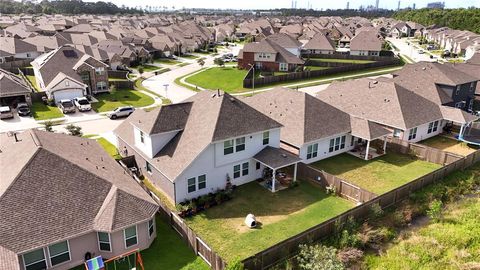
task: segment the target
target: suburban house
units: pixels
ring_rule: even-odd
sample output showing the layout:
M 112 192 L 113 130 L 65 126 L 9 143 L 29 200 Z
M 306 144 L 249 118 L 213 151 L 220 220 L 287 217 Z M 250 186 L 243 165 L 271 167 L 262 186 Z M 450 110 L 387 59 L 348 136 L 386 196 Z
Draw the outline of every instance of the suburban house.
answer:
M 309 54 L 331 54 L 335 53 L 336 50 L 336 46 L 334 42 L 328 37 L 322 33 L 317 33 L 314 37 L 307 42 L 302 48 L 302 53 Z
M 379 56 L 382 49 L 382 41 L 378 35 L 377 31 L 361 31 L 354 36 L 351 40 L 350 45 L 350 55 L 373 56 Z
M 7 71 L 0 68 L 0 105 L 13 105 L 17 104 L 21 102 L 25 102 L 31 105 L 31 94 L 32 90 L 24 80 L 20 77 L 12 73 Z
M 282 125 L 236 98 L 220 91 L 216 92 L 202 91 L 181 103 L 163 106 L 152 111 L 137 110 L 114 131 L 121 156 L 135 156 L 137 167 L 142 173 L 147 178 L 173 202 L 178 203 L 226 188 L 227 184 L 241 185 L 261 178 L 266 167 L 275 170 L 279 162 L 286 166 L 300 161 L 296 156 L 280 149 L 280 129 Z
M 478 80 L 476 84 L 475 94 L 475 98 L 478 100 L 479 99 L 480 91 L 480 54 L 478 53 L 475 55 L 465 63 L 452 65 L 452 67 L 462 72 L 470 75 Z
M 82 264 L 87 257 L 101 256 L 107 259 L 138 249 L 142 250 L 148 248 L 156 236 L 155 221 L 155 214 L 158 210 L 158 205 L 133 179 L 123 172 L 123 168 L 108 155 L 96 141 L 62 134 L 52 133 L 32 129 L 11 136 L 5 133 L 0 135 L 0 169 L 2 173 L 0 180 L 0 239 L 0 269 L 17 270 L 28 270 L 45 269 L 66 270 Z
M 332 84 L 326 89 L 318 93 L 317 97 L 329 104 L 347 113 L 352 116 L 367 120 L 380 125 L 391 131 L 391 136 L 405 141 L 416 142 L 435 136 L 442 132 L 444 126 L 452 122 L 464 126 L 471 124 L 477 118 L 468 113 L 457 108 L 454 108 L 436 103 L 425 97 L 420 95 L 396 82 L 397 81 L 382 78 L 375 80 L 364 78 L 365 79 L 350 80 L 343 82 L 336 82 Z
M 32 64 L 36 80 L 39 88 L 46 92 L 47 96 L 57 101 L 64 99 L 71 99 L 78 97 L 100 93 L 109 91 L 108 84 L 108 75 L 107 71 L 108 65 L 70 46 L 62 46 L 48 53 L 42 55 L 35 59 Z
M 238 67 L 244 69 L 249 69 L 254 66 L 256 70 L 269 71 L 273 72 L 276 71 L 293 71 L 304 65 L 304 60 L 300 58 L 300 49 L 301 43 L 299 42 L 288 41 L 288 35 L 282 34 L 282 37 L 278 36 L 272 39 L 266 38 L 258 42 L 247 43 L 239 53 L 238 58 Z M 279 45 L 280 42 L 283 46 Z
M 245 102 L 283 125 L 282 131 L 280 135 L 281 147 L 297 155 L 305 163 L 310 163 L 346 152 L 365 159 L 370 159 L 385 153 L 385 145 L 386 137 L 392 133 L 380 125 L 358 117 L 352 117 L 347 113 L 319 99 L 304 92 L 279 87 L 269 91 L 263 92 L 251 97 L 243 99 Z M 383 140 L 377 152 L 371 151 L 363 146 L 377 139 Z
M 39 54 L 36 46 L 26 42 L 20 39 L 11 37 L 0 37 L 0 63 L 10 62 L 19 59 L 35 59 Z
M 408 23 L 402 22 L 400 22 L 396 24 L 391 28 L 390 33 L 392 37 L 400 38 L 403 37 L 410 37 L 412 29 L 411 28 Z
M 433 63 L 427 62 L 421 62 L 419 63 L 406 65 L 401 70 L 394 72 L 394 81 L 421 96 L 429 100 L 438 104 L 459 108 L 468 111 L 472 109 L 474 98 L 475 100 L 475 91 L 479 78 L 473 76 L 458 69 L 454 65 L 448 64 Z

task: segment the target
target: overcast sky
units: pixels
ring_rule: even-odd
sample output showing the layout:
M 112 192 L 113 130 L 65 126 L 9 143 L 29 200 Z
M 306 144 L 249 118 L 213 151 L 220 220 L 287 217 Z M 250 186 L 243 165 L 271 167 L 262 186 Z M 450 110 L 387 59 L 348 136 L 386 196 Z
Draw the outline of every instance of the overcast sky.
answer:
M 227 8 L 238 9 L 262 9 L 289 8 L 292 4 L 292 0 L 152 0 L 148 1 L 120 0 L 110 0 L 117 5 L 136 6 L 136 5 L 167 6 L 170 10 L 174 5 L 177 10 L 183 7 L 190 8 L 219 8 L 223 9 Z M 375 5 L 375 0 L 297 0 L 297 8 L 305 8 L 310 4 L 313 9 L 337 9 L 346 7 L 347 2 L 350 2 L 350 8 L 357 8 L 361 5 Z M 471 6 L 480 7 L 480 0 L 444 0 L 447 8 L 469 7 Z M 411 7 L 414 2 L 417 8 L 425 7 L 430 2 L 434 2 L 438 0 L 401 0 L 401 7 Z M 398 4 L 398 0 L 380 0 L 379 6 L 382 8 L 396 9 Z M 97 1 L 95 0 L 86 0 L 89 1 Z

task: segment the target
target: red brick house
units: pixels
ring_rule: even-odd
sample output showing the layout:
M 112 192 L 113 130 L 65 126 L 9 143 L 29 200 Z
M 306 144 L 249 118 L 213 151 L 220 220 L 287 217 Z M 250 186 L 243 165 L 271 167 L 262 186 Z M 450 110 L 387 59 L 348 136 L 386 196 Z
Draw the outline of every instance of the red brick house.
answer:
M 299 56 L 295 54 L 289 49 L 283 47 L 273 40 L 267 38 L 259 42 L 247 43 L 239 53 L 238 60 L 238 67 L 242 69 L 248 69 L 254 65 L 256 70 L 269 71 L 295 71 L 296 68 L 304 65 L 304 61 Z

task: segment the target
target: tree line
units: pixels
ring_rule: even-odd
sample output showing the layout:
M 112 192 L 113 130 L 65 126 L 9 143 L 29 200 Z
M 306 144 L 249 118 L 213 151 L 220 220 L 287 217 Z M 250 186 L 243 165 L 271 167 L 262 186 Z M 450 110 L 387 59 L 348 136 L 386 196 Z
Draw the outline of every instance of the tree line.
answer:
M 304 9 L 276 9 L 273 11 L 281 12 L 282 15 L 287 16 L 332 16 L 349 17 L 353 17 L 358 16 L 366 18 L 391 17 L 395 11 L 383 9 L 374 10 L 356 9 L 335 9 L 337 10 L 329 9 L 324 10 Z
M 393 16 L 396 19 L 404 21 L 411 21 L 419 23 L 427 27 L 431 25 L 445 26 L 453 29 L 464 30 L 468 30 L 480 34 L 480 8 L 456 9 L 428 9 L 411 10 L 404 10 L 396 12 Z
M 23 1 L 19 2 L 11 0 L 2 0 L 0 3 L 0 13 L 7 14 L 19 14 L 23 13 L 28 14 L 102 14 L 143 14 L 143 10 L 136 8 L 132 8 L 123 6 L 119 7 L 113 3 L 100 1 L 96 2 L 84 2 L 80 0 L 58 0 L 50 1 L 44 0 L 38 3 L 31 1 Z

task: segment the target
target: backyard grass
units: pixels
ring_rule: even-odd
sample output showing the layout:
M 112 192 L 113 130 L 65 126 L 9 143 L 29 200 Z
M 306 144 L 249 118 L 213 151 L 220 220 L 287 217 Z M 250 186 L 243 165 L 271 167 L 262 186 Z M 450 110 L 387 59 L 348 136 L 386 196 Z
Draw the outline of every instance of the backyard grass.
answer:
M 361 64 L 372 63 L 376 61 L 366 60 L 362 60 L 344 59 L 329 59 L 315 58 L 311 58 L 310 61 L 324 62 L 339 63 L 346 63 L 357 64 Z
M 318 70 L 322 70 L 329 69 L 329 67 L 313 66 L 305 66 L 305 68 L 311 70 L 311 71 Z
M 439 222 L 431 222 L 426 226 L 418 230 L 415 230 L 395 241 L 393 245 L 379 256 L 371 254 L 366 256 L 364 263 L 365 269 L 389 269 L 393 270 L 414 269 L 478 269 L 478 263 L 480 260 L 480 226 L 477 225 L 480 218 L 480 198 L 468 198 L 450 205 L 445 210 L 443 219 Z
M 166 58 L 158 58 L 160 59 L 155 59 L 154 62 L 160 64 L 173 65 L 181 63 L 182 62 L 174 59 Z
M 186 82 L 196 85 L 203 88 L 213 90 L 220 89 L 226 92 L 233 92 L 239 89 L 243 89 L 243 80 L 247 73 L 247 70 L 241 70 L 234 67 L 212 67 L 214 68 L 207 69 L 197 74 L 187 78 Z
M 44 120 L 58 118 L 64 117 L 63 113 L 60 111 L 58 107 L 54 106 L 49 106 L 44 104 L 40 101 L 37 101 L 32 103 L 32 107 L 31 108 L 33 117 L 37 120 Z
M 95 140 L 104 148 L 104 149 L 107 153 L 115 159 L 121 159 L 121 157 L 118 152 L 116 147 L 107 140 L 104 138 L 102 137 Z
M 256 181 L 239 187 L 235 190 L 233 199 L 219 206 L 213 207 L 191 218 L 186 219 L 187 224 L 207 242 L 213 250 L 229 262 L 237 258 L 244 259 L 279 242 L 304 231 L 353 207 L 353 203 L 339 197 L 327 195 L 324 189 L 307 181 L 300 181 L 299 186 L 273 193 L 261 186 Z M 244 223 L 245 216 L 250 213 L 254 214 L 260 224 L 254 229 L 249 229 Z
M 29 80 L 31 84 L 34 88 L 35 91 L 39 92 L 41 91 L 38 86 L 36 80 L 35 76 L 33 75 L 25 75 L 25 77 Z
M 394 153 L 388 153 L 387 147 L 387 154 L 378 158 L 368 161 L 353 156 L 346 153 L 322 160 L 312 164 L 315 168 L 320 169 L 344 179 L 349 182 L 379 195 L 385 193 L 437 169 L 442 166 L 439 165 L 415 159 L 407 155 L 402 155 Z
M 449 138 L 441 136 L 436 136 L 420 142 L 418 143 L 425 145 L 445 151 L 464 156 L 466 156 L 476 151 L 477 149 L 470 147 L 467 143 L 459 141 Z
M 92 107 L 95 111 L 100 112 L 104 112 L 111 111 L 118 107 L 123 106 L 127 106 L 142 107 L 150 105 L 154 103 L 153 98 L 138 91 L 134 90 L 119 89 L 110 93 L 101 93 L 95 97 L 99 102 L 92 103 Z

